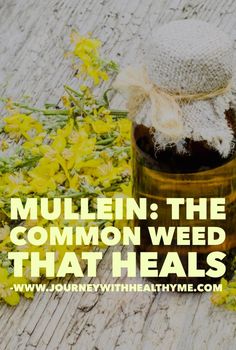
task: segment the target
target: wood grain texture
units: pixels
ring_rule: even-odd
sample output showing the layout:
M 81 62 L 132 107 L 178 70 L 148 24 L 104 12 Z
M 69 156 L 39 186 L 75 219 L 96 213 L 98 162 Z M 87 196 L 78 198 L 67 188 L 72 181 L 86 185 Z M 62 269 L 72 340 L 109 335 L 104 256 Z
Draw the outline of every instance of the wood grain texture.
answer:
M 0 95 L 10 96 L 16 99 L 26 94 L 31 95 L 34 102 L 39 105 L 46 101 L 57 101 L 63 92 L 63 84 L 67 83 L 76 86 L 76 82 L 70 69 L 70 64 L 63 56 L 69 47 L 69 34 L 72 28 L 76 28 L 82 33 L 91 32 L 104 42 L 104 52 L 122 65 L 135 61 L 140 42 L 146 40 L 159 23 L 182 18 L 199 18 L 215 23 L 229 33 L 236 42 L 236 0 L 230 0 L 114 0 L 0 0 Z M 236 349 L 236 314 L 211 306 L 208 294 L 201 295 L 136 293 L 62 293 L 44 294 L 36 294 L 34 301 L 22 300 L 18 307 L 12 308 L 2 304 L 0 310 L 0 350 L 26 349 L 30 350 L 57 349 L 106 350 L 161 349 L 181 350 L 196 349 L 207 350 Z M 98 277 L 91 282 L 114 282 L 110 272 L 111 247 L 99 265 Z M 116 96 L 113 103 L 117 105 L 122 101 Z M 89 282 L 89 278 L 82 278 L 81 283 Z M 128 281 L 124 275 L 122 282 Z

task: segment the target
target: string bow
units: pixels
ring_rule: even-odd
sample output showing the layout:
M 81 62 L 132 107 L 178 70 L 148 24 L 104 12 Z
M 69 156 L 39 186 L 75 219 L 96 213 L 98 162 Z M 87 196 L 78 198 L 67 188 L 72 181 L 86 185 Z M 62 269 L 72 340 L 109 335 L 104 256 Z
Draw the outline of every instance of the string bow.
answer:
M 119 73 L 113 85 L 118 90 L 127 94 L 128 98 L 127 104 L 128 110 L 128 117 L 134 122 L 139 112 L 142 110 L 143 106 L 149 102 L 149 107 L 147 113 L 150 118 L 152 127 L 156 130 L 161 132 L 176 140 L 182 137 L 183 131 L 183 125 L 181 109 L 174 96 L 165 91 L 151 82 L 149 78 L 145 67 L 140 67 L 136 68 L 131 66 L 128 66 Z

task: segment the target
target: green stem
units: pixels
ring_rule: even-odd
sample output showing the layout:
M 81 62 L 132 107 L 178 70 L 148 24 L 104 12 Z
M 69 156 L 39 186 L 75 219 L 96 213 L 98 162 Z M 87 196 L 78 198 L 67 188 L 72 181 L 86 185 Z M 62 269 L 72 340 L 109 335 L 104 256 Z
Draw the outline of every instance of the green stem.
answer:
M 82 198 L 86 196 L 87 194 L 84 192 L 76 192 L 78 193 L 74 193 L 65 195 L 57 195 L 57 197 L 61 198 L 65 198 L 69 197 L 71 198 L 75 198 L 80 197 L 78 198 L 82 197 Z
M 109 144 L 115 140 L 117 138 L 115 137 L 112 137 L 102 140 L 96 142 L 96 145 L 105 145 Z
M 115 116 L 126 117 L 128 114 L 128 112 L 123 110 L 111 109 L 110 111 L 111 115 Z
M 75 90 L 69 86 L 68 85 L 64 85 L 64 88 L 66 92 L 70 91 L 71 92 L 76 96 L 81 98 L 83 95 Z
M 73 96 L 73 95 L 70 91 L 67 91 L 68 94 L 75 106 L 76 105 L 80 110 L 81 113 L 82 110 L 80 102 Z
M 33 112 L 36 112 L 41 113 L 45 115 L 68 115 L 69 112 L 67 110 L 55 109 L 48 109 L 50 110 L 45 109 L 41 109 L 33 107 L 30 107 L 24 104 L 19 103 L 15 102 L 12 103 L 12 104 L 17 107 L 19 107 L 26 110 Z M 9 100 L 4 98 L 1 98 L 0 96 L 0 101 L 2 101 L 6 103 L 10 101 Z
M 129 151 L 131 147 L 129 146 L 125 147 L 120 147 L 119 150 L 115 151 L 114 150 L 114 154 L 118 155 L 119 154 L 123 152 L 125 152 Z
M 46 109 L 55 108 L 56 104 L 54 103 L 45 103 L 45 105 L 44 105 Z
M 16 169 L 31 165 L 33 165 L 43 157 L 40 155 L 38 156 L 36 156 L 26 160 L 20 164 L 14 167 L 16 168 Z

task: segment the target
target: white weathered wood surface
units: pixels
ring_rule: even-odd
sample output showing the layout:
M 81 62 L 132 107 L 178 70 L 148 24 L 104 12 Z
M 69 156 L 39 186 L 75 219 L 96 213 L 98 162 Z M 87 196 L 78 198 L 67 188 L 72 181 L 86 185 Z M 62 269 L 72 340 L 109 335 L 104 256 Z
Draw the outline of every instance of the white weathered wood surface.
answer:
M 211 306 L 208 294 L 200 295 L 172 294 L 162 293 L 155 295 L 148 293 L 92 293 L 56 293 L 52 294 L 37 294 L 33 301 L 22 300 L 19 307 L 13 308 L 0 304 L 0 350 L 29 349 L 63 349 L 100 350 L 165 349 L 180 350 L 197 349 L 206 350 L 213 349 L 236 350 L 236 314 Z M 0 0 L 0 95 L 18 98 L 25 94 L 30 95 L 37 104 L 47 101 L 57 101 L 63 90 L 63 83 L 69 83 L 76 86 L 69 64 L 62 55 L 69 47 L 69 34 L 72 28 L 76 28 L 82 33 L 91 32 L 103 40 L 105 53 L 123 64 L 135 61 L 137 49 L 141 40 L 145 40 L 156 25 L 174 19 L 195 17 L 216 23 L 236 39 L 236 0 L 194 0 L 190 1 L 170 0 Z M 104 260 L 99 265 L 98 279 L 92 281 L 113 282 L 109 268 L 111 249 L 107 250 Z M 89 278 L 83 278 L 81 282 L 88 282 Z

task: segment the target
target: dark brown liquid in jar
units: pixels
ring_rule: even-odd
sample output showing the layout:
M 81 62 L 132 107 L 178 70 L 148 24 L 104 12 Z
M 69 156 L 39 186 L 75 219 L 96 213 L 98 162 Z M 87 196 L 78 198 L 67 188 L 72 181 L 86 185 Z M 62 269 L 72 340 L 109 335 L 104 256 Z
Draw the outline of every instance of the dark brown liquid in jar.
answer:
M 186 145 L 188 152 L 184 154 L 177 153 L 175 146 L 155 152 L 151 134 L 149 129 L 142 125 L 137 125 L 133 124 L 133 195 L 135 199 L 146 197 L 148 209 L 152 203 L 158 203 L 158 219 L 154 221 L 150 219 L 150 211 L 147 220 L 135 220 L 134 225 L 141 227 L 141 245 L 136 247 L 138 261 L 140 252 L 158 252 L 158 269 L 160 270 L 167 253 L 170 251 L 178 252 L 183 266 L 187 275 L 188 257 L 188 252 L 197 252 L 198 256 L 198 268 L 208 270 L 209 268 L 206 262 L 206 258 L 209 253 L 213 251 L 229 251 L 236 247 L 236 152 L 234 148 L 228 158 L 224 158 L 215 150 L 208 146 L 207 141 L 197 142 L 186 139 Z M 222 227 L 226 233 L 226 239 L 224 243 L 219 246 L 180 246 L 175 244 L 176 238 L 171 246 L 153 246 L 147 228 L 150 226 L 163 226 L 167 227 L 172 226 L 217 226 Z M 206 220 L 202 221 L 196 220 L 186 220 L 185 215 L 180 213 L 180 220 L 171 220 L 171 207 L 166 205 L 166 197 L 179 198 L 211 198 L 226 197 L 226 220 Z M 178 278 L 175 274 L 171 274 L 166 278 L 162 278 L 150 279 L 154 282 L 159 283 L 193 283 L 194 285 L 200 283 L 217 283 L 218 279 L 206 277 L 193 278 L 189 277 L 183 278 Z M 235 114 L 233 110 L 228 110 L 226 114 L 228 122 L 236 134 Z

